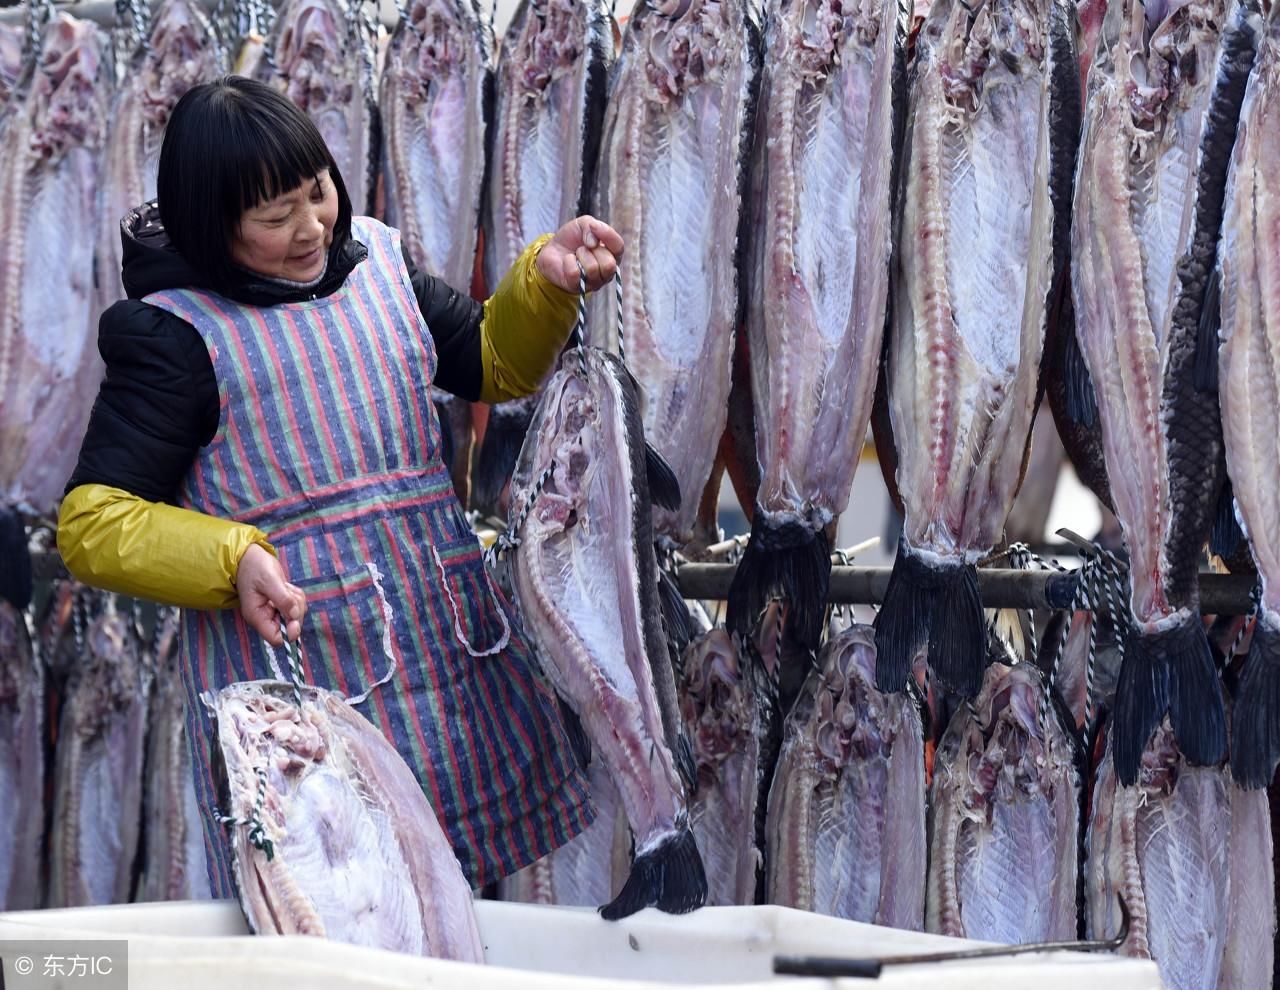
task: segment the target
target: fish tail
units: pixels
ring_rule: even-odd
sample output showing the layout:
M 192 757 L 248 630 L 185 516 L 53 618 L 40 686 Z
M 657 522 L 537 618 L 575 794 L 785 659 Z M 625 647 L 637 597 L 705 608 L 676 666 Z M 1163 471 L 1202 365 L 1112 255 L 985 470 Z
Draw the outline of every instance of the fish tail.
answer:
M 663 840 L 653 849 L 635 858 L 629 875 L 622 889 L 612 902 L 599 909 L 605 920 L 616 921 L 651 906 L 670 914 L 687 913 L 703 906 L 707 895 L 707 885 L 703 863 L 687 819 L 679 823 L 675 834 Z
M 929 666 L 943 686 L 967 698 L 979 693 L 988 656 L 985 618 L 977 583 L 976 566 L 961 562 L 932 563 L 902 543 L 899 547 L 881 608 L 875 620 L 877 656 L 877 688 L 887 692 L 901 691 L 910 677 L 915 659 L 927 646 Z
M 1136 783 L 1143 753 L 1166 712 L 1181 752 L 1192 765 L 1215 765 L 1226 756 L 1225 711 L 1207 637 L 1198 618 L 1191 618 L 1159 632 L 1145 634 L 1131 626 L 1126 634 L 1124 658 L 1117 683 L 1112 722 L 1112 739 L 1116 770 L 1121 783 L 1128 787 Z
M 472 480 L 472 507 L 485 514 L 500 515 L 499 509 L 502 493 L 511 478 L 530 423 L 530 417 L 516 414 L 491 414 L 477 458 Z
M 1233 488 L 1231 482 L 1227 480 L 1220 492 L 1210 536 L 1210 551 L 1224 560 L 1228 560 L 1235 555 L 1245 538 L 1236 515 Z
M 0 566 L 0 596 L 20 611 L 25 609 L 31 601 L 33 584 L 31 564 L 25 527 L 22 517 L 16 509 L 0 507 L 0 560 L 5 561 L 4 566 Z
M 729 588 L 727 622 L 730 630 L 744 636 L 750 635 L 758 617 L 772 597 L 780 597 L 788 601 L 791 629 L 794 637 L 805 649 L 816 650 L 820 643 L 828 594 L 831 568 L 829 540 L 825 532 L 796 519 L 784 520 L 769 517 L 758 508 L 755 513 L 750 540 Z
M 1271 783 L 1280 754 L 1280 631 L 1269 624 L 1264 613 L 1256 623 L 1233 709 L 1230 746 L 1232 775 L 1236 782 L 1248 789 L 1265 788 Z
M 1066 411 L 1071 420 L 1078 425 L 1088 427 L 1095 425 L 1097 418 L 1097 406 L 1096 397 L 1090 373 L 1072 326 L 1064 345 L 1063 358 L 1063 373 L 1066 386 Z

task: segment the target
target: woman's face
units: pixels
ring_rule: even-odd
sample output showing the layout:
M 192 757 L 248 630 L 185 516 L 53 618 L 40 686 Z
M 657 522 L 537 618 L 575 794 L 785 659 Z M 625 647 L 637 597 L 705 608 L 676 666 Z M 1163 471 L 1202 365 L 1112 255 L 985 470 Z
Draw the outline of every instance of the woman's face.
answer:
M 262 275 L 297 282 L 309 282 L 319 277 L 323 272 L 339 209 L 337 192 L 326 169 L 294 189 L 246 210 L 241 217 L 238 234 L 231 243 L 231 258 L 240 266 Z

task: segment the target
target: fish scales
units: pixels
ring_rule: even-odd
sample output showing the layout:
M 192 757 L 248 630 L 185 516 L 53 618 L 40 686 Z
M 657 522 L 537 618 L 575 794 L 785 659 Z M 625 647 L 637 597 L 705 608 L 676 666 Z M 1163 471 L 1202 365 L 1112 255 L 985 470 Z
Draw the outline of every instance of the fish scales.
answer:
M 272 854 L 252 845 L 247 827 L 233 825 L 234 875 L 249 926 L 257 933 L 305 934 L 411 954 L 478 963 L 484 961 L 470 890 L 459 863 L 417 779 L 382 733 L 335 693 L 304 686 L 300 711 L 289 685 L 273 681 L 236 682 L 204 700 L 214 717 L 227 794 L 222 807 L 240 821 L 254 818 L 261 771 L 266 777 L 265 799 L 258 817 Z
M 46 736 L 45 677 L 29 639 L 24 615 L 6 602 L 0 601 L 0 911 L 27 910 L 42 907 L 42 871 L 45 818 L 44 776 Z
M 387 223 L 399 229 L 409 256 L 420 270 L 433 274 L 461 293 L 469 290 L 474 270 L 487 156 L 486 131 L 491 112 L 494 45 L 491 23 L 470 0 L 411 0 L 392 35 L 380 84 Z
M 708 891 L 674 757 L 681 745 L 673 670 L 660 615 L 647 466 L 657 455 L 647 455 L 638 406 L 638 387 L 617 357 L 589 346 L 567 352 L 544 389 L 513 477 L 512 532 L 519 542 L 513 563 L 513 581 L 523 622 L 537 642 L 549 680 L 581 720 L 595 756 L 609 770 L 634 837 L 635 859 L 624 887 L 602 911 L 611 921 L 651 905 L 677 914 L 702 905 Z
M 482 213 L 485 285 L 491 293 L 530 241 L 588 211 L 602 129 L 609 71 L 614 61 L 614 34 L 618 29 L 604 0 L 552 0 L 547 3 L 522 0 L 513 14 L 502 43 L 495 81 L 492 156 Z M 536 399 L 530 397 L 496 405 L 491 411 L 476 467 L 476 506 L 487 513 L 506 514 L 503 499 Z
M 767 888 L 768 902 L 861 922 L 921 931 L 925 918 L 926 862 L 924 751 L 921 718 L 913 703 L 903 694 L 882 694 L 875 686 L 874 634 L 868 626 L 854 625 L 832 638 L 821 651 L 817 665 L 786 720 L 782 750 L 769 795 L 767 817 Z
M 1276 361 L 1280 347 L 1280 269 L 1276 261 L 1276 226 L 1280 213 L 1280 185 L 1273 172 L 1280 141 L 1280 21 L 1272 5 L 1245 96 L 1227 181 L 1218 268 L 1220 285 L 1218 381 L 1226 460 L 1239 516 L 1258 571 L 1261 595 L 1258 615 L 1232 720 L 1231 760 L 1234 777 L 1248 788 L 1270 784 L 1280 752 L 1280 530 L 1280 441 L 1276 410 L 1280 408 L 1280 378 Z
M 758 27 L 746 0 L 638 0 L 627 24 L 622 49 L 610 80 L 594 209 L 620 233 L 628 247 L 621 316 L 611 292 L 594 296 L 591 344 L 617 351 L 619 332 L 628 366 L 641 385 L 645 435 L 674 470 L 683 497 L 678 509 L 655 511 L 655 533 L 681 546 L 693 537 L 700 499 L 710 477 L 725 424 L 729 398 L 735 329 L 740 313 L 739 238 L 756 88 L 761 57 Z
M 1078 101 L 1072 11 L 1064 0 L 992 0 L 974 5 L 951 0 L 934 5 L 918 39 L 903 165 L 900 232 L 890 339 L 886 352 L 889 417 L 897 460 L 896 483 L 904 504 L 904 529 L 883 607 L 876 620 L 880 687 L 901 691 L 916 656 L 926 651 L 930 668 L 945 686 L 969 698 L 980 690 L 987 638 L 974 565 L 998 543 L 1025 469 L 1052 296 L 1065 254 L 1065 215 L 1055 205 L 1068 200 Z
M 759 737 L 752 667 L 747 656 L 739 650 L 727 630 L 718 628 L 706 631 L 685 648 L 679 696 L 684 723 L 693 747 L 698 783 L 690 808 L 693 831 L 703 860 L 708 882 L 708 904 L 714 906 L 753 905 L 761 856 L 754 840 L 759 767 Z
M 1219 984 L 1229 923 L 1229 841 L 1232 808 L 1230 775 L 1221 767 L 1191 767 L 1178 748 L 1166 718 L 1144 752 L 1136 785 L 1120 784 L 1110 745 L 1098 772 L 1088 836 L 1087 927 L 1090 938 L 1112 938 L 1120 928 L 1119 896 L 1123 897 L 1131 916 L 1129 935 L 1120 954 L 1153 958 L 1169 990 L 1214 990 Z
M 99 309 L 103 309 L 124 296 L 121 274 L 122 249 L 121 220 L 129 211 L 155 197 L 160 152 L 165 126 L 179 99 L 192 87 L 215 78 L 224 68 L 219 43 L 211 23 L 194 0 L 165 0 L 157 6 L 148 34 L 148 43 L 136 50 L 124 85 L 118 90 L 112 102 L 103 166 L 103 215 L 96 256 Z
M 1025 662 L 1010 666 L 996 662 L 987 668 L 983 688 L 972 708 L 961 706 L 953 717 L 936 754 L 930 801 L 933 820 L 929 874 L 927 929 L 941 934 L 1004 943 L 1070 940 L 1077 936 L 1077 914 L 1079 787 L 1071 742 L 1050 706 L 1038 669 Z
M 1205 291 L 1216 252 L 1228 163 L 1247 76 L 1252 63 L 1258 16 L 1250 5 L 1210 0 L 1154 8 L 1129 0 L 1108 6 L 1090 74 L 1076 188 L 1072 240 L 1072 283 L 1077 339 L 1093 385 L 1112 499 L 1130 557 L 1130 624 L 1116 696 L 1112 743 L 1121 783 L 1134 784 L 1143 749 L 1167 711 L 1182 754 L 1195 765 L 1215 765 L 1225 756 L 1225 715 L 1213 661 L 1198 609 L 1198 570 L 1223 478 L 1223 447 L 1216 393 L 1196 384 L 1195 365 Z
M 746 635 L 768 599 L 778 593 L 791 602 L 796 633 L 804 645 L 817 649 L 830 566 L 827 530 L 846 508 L 871 412 L 888 303 L 888 276 L 891 253 L 893 180 L 905 101 L 906 5 L 895 0 L 863 0 L 849 5 L 833 0 L 786 0 L 771 9 L 765 41 L 768 56 L 762 75 L 751 189 L 750 270 L 746 315 L 760 480 L 750 541 L 729 593 L 729 626 Z
M 49 886 L 46 906 L 59 908 L 125 903 L 134 889 L 134 868 L 138 850 L 143 798 L 143 760 L 147 702 L 137 639 L 130 623 L 109 598 L 99 614 L 89 623 L 84 640 L 85 646 L 67 682 L 54 754 L 54 804 L 49 839 Z
M 364 20 L 355 9 L 336 0 L 283 0 L 266 41 L 264 56 L 252 67 L 258 78 L 283 92 L 312 119 L 333 156 L 348 192 L 354 215 L 368 215 L 373 209 L 378 152 L 378 110 L 373 85 L 373 40 Z
M 73 469 L 103 368 L 96 349 L 96 328 L 93 324 L 93 249 L 98 233 L 101 146 L 110 86 L 109 45 L 105 34 L 92 24 L 59 12 L 43 30 L 43 57 L 24 93 L 9 110 L 0 157 L 0 215 L 7 219 L 5 250 L 0 257 L 0 507 L 25 503 L 40 513 L 51 514 Z

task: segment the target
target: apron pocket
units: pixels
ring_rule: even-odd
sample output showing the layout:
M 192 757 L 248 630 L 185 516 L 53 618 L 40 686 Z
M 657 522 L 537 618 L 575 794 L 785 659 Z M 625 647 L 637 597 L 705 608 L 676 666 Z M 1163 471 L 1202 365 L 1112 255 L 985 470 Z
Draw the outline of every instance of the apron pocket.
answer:
M 304 667 L 309 668 L 309 676 L 323 675 L 335 691 L 344 679 L 347 689 L 361 692 L 346 699 L 353 705 L 365 701 L 373 688 L 389 682 L 398 665 L 397 651 L 392 632 L 393 614 L 381 584 L 381 575 L 375 565 L 370 563 L 348 573 L 293 581 L 307 595 L 307 612 L 303 622 L 302 642 Z
M 485 565 L 479 541 L 469 532 L 464 536 L 442 542 L 430 548 L 442 585 L 449 617 L 453 627 L 455 639 L 473 657 L 491 656 L 506 650 L 511 638 L 510 623 Z

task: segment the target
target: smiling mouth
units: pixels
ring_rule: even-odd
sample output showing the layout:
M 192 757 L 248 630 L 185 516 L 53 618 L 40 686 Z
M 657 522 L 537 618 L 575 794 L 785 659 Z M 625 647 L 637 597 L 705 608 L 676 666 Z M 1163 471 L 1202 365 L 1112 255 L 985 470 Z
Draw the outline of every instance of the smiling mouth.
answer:
M 290 261 L 296 264 L 306 263 L 317 259 L 322 249 L 318 246 L 304 254 L 290 257 Z

